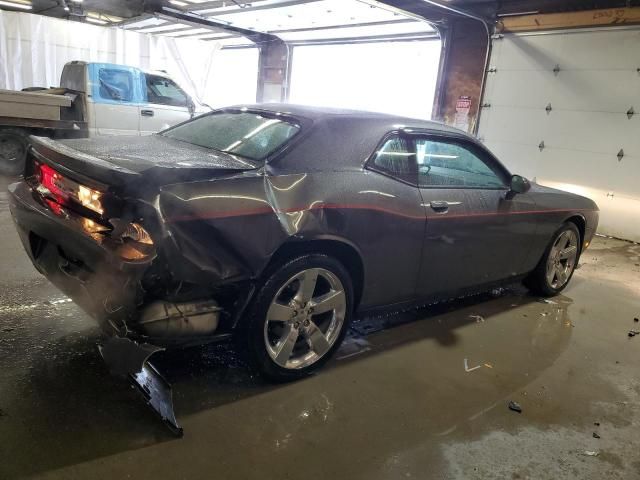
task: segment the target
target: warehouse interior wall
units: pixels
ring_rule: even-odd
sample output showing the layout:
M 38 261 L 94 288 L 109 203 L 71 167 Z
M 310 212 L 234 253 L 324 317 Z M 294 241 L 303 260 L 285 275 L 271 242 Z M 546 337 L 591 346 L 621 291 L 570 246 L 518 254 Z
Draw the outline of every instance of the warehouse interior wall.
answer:
M 164 70 L 194 98 L 201 103 L 207 103 L 225 94 L 219 90 L 221 85 L 232 88 L 229 82 L 222 81 L 213 74 L 219 62 L 218 56 L 220 48 L 219 42 L 172 38 L 137 33 L 114 27 L 104 27 L 30 14 L 4 11 L 0 10 L 0 88 L 16 90 L 32 86 L 49 87 L 58 85 L 64 63 L 75 60 L 116 63 L 152 70 Z

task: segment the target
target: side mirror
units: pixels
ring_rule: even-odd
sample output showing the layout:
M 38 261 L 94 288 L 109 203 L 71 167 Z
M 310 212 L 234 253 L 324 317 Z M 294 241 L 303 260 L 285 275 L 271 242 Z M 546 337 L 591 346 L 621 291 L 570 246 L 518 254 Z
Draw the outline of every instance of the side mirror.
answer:
M 526 178 L 519 175 L 513 175 L 511 179 L 510 186 L 510 191 L 516 194 L 521 194 L 525 193 L 530 190 L 531 186 L 530 182 Z

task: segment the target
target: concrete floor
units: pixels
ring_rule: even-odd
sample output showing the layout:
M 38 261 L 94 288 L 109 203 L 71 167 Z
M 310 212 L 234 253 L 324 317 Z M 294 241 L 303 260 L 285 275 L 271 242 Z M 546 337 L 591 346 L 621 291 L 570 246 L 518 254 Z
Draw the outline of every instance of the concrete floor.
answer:
M 185 430 L 184 439 L 174 439 L 124 382 L 109 375 L 97 352 L 98 333 L 91 321 L 32 268 L 13 230 L 7 206 L 6 182 L 0 182 L 0 399 L 0 478 L 100 479 L 129 478 L 394 479 L 398 478 L 479 479 L 640 479 L 640 337 L 628 338 L 628 330 L 640 328 L 632 319 L 640 315 L 640 245 L 599 238 L 591 245 L 565 294 L 545 304 L 516 286 L 496 296 L 480 296 L 418 311 L 359 321 L 335 360 L 317 376 L 297 383 L 273 386 L 251 377 L 227 348 L 209 348 L 162 355 L 158 364 L 174 385 L 176 412 Z M 506 408 L 511 399 L 523 405 L 521 415 Z

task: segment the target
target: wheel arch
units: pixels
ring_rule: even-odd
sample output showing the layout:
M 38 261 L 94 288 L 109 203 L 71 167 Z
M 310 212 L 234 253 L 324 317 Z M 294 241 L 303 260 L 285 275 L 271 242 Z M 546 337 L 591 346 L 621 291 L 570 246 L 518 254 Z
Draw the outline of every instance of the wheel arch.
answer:
M 291 239 L 284 243 L 275 251 L 266 267 L 263 271 L 263 275 L 271 271 L 288 260 L 298 255 L 313 253 L 319 253 L 328 255 L 334 257 L 341 262 L 350 274 L 353 288 L 354 298 L 354 310 L 356 310 L 362 297 L 364 286 L 364 276 L 365 272 L 364 265 L 360 251 L 354 244 L 345 239 L 332 236 L 320 236 L 312 239 Z
M 585 239 L 586 231 L 586 220 L 583 216 L 579 214 L 575 214 L 567 218 L 564 222 L 569 222 L 575 224 L 580 234 L 580 243 L 579 241 L 580 248 L 580 252 L 582 252 Z

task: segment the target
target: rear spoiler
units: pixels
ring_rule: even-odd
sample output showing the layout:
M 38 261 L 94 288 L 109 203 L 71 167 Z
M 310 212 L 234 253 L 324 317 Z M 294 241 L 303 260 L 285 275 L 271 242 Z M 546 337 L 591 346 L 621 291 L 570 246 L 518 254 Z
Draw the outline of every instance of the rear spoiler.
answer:
M 38 161 L 48 164 L 64 175 L 81 180 L 90 185 L 105 187 L 112 186 L 119 187 L 141 179 L 141 174 L 114 164 L 94 156 L 79 151 L 69 147 L 64 144 L 45 137 L 30 136 L 31 152 Z

